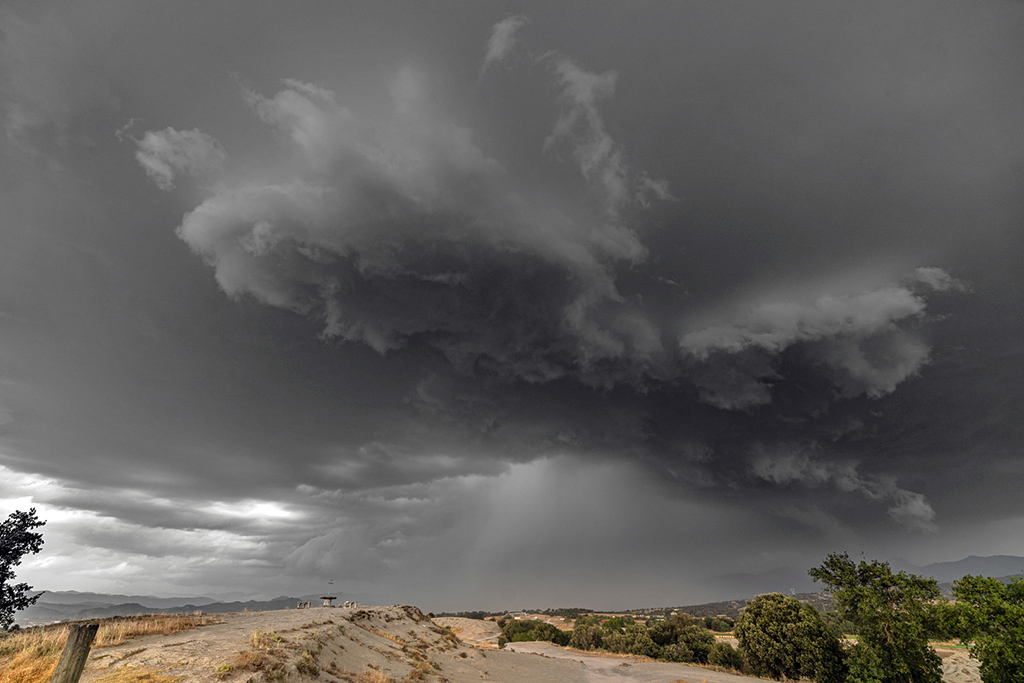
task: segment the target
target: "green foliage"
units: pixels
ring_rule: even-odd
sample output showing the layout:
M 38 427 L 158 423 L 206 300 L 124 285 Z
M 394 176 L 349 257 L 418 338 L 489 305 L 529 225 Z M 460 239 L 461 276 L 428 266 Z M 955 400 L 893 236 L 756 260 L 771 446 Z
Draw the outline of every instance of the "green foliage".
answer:
M 627 653 L 632 643 L 624 633 L 616 632 L 605 633 L 603 640 L 603 649 L 614 653 Z
M 591 626 L 600 626 L 601 622 L 597 616 L 591 615 L 587 616 L 581 616 L 576 619 L 574 623 L 576 627 L 581 625 Z
M 970 654 L 980 662 L 980 673 L 984 683 L 1010 683 L 1019 682 L 1024 671 L 1024 578 L 1017 577 L 1005 584 L 998 579 L 979 576 L 966 576 L 953 584 L 953 592 L 957 602 L 947 610 L 946 624 L 951 633 L 970 644 Z
M 661 656 L 661 647 L 654 643 L 650 636 L 647 628 L 639 624 L 634 623 L 627 625 L 624 633 L 630 642 L 627 651 L 630 654 L 653 658 L 657 658 Z
M 662 649 L 662 658 L 668 661 L 677 662 L 694 662 L 693 654 L 685 644 L 677 643 L 674 642 L 666 645 Z
M 819 682 L 838 682 L 844 680 L 843 654 L 838 639 L 828 628 L 815 608 L 810 605 L 804 605 L 794 598 L 778 593 L 759 595 L 749 603 L 735 625 L 735 631 L 745 663 L 753 674 L 777 679 L 806 677 Z
M 568 645 L 570 641 L 570 635 L 551 624 L 540 620 L 514 620 L 506 620 L 502 630 L 502 635 L 510 642 L 548 641 L 558 645 Z
M 630 617 L 614 617 L 604 621 L 602 625 L 607 631 L 613 631 L 621 633 L 625 632 L 627 625 L 633 624 L 636 622 Z
M 673 645 L 682 646 L 672 649 L 672 661 L 696 662 L 704 664 L 708 663 L 708 658 L 715 643 L 714 636 L 703 626 L 703 622 L 698 622 L 688 615 L 684 614 L 677 614 L 668 620 L 656 623 L 650 630 L 650 636 L 654 643 L 664 648 Z
M 569 646 L 582 650 L 591 650 L 601 648 L 603 643 L 603 632 L 600 626 L 596 624 L 588 624 L 586 620 L 581 619 L 577 621 L 569 641 Z
M 23 556 L 38 553 L 43 543 L 42 534 L 31 531 L 46 524 L 36 517 L 36 511 L 33 507 L 28 512 L 16 511 L 10 514 L 6 521 L 0 523 L 0 630 L 7 630 L 14 621 L 14 612 L 35 603 L 41 595 L 29 597 L 25 594 L 33 588 L 25 583 L 14 584 L 10 583 L 15 577 L 13 568 L 19 565 Z
M 725 668 L 730 668 L 738 670 L 742 670 L 743 660 L 741 653 L 729 643 L 718 641 L 713 646 L 708 658 L 708 663 L 714 666 Z
M 937 605 L 941 595 L 936 580 L 902 572 L 893 574 L 888 564 L 876 561 L 855 563 L 844 553 L 829 555 L 820 567 L 813 568 L 808 573 L 816 580 L 825 584 L 825 591 L 835 596 L 837 616 L 854 624 L 859 635 L 858 643 L 847 652 L 850 683 L 941 683 L 941 661 L 928 644 L 928 638 L 939 630 Z
M 707 630 L 718 632 L 727 632 L 733 629 L 735 622 L 731 619 L 727 618 L 706 616 L 703 620 L 704 626 Z

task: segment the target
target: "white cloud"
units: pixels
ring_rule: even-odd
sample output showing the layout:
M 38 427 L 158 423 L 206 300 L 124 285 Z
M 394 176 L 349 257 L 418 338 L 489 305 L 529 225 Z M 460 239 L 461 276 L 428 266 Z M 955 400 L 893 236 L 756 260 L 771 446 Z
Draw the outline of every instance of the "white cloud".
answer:
M 481 73 L 485 72 L 493 65 L 504 61 L 516 44 L 516 33 L 528 23 L 528 19 L 521 15 L 513 15 L 498 22 L 493 26 L 487 45 L 486 53 L 480 67 Z
M 196 129 L 188 131 L 180 131 L 169 127 L 162 131 L 147 131 L 140 140 L 136 140 L 137 147 L 136 158 L 147 174 L 162 190 L 168 191 L 174 189 L 175 173 L 185 173 L 194 176 L 217 173 L 222 168 L 227 157 L 220 144 L 212 137 Z

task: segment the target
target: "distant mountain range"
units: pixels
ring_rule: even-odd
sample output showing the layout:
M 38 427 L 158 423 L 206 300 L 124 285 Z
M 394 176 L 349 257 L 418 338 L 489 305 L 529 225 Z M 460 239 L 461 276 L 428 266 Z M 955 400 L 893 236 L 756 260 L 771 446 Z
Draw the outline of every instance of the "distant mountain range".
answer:
M 34 605 L 16 613 L 16 622 L 23 626 L 39 625 L 59 621 L 159 613 L 189 613 L 193 612 L 216 613 L 294 608 L 299 601 L 320 602 L 317 595 L 295 597 L 281 596 L 265 600 L 243 599 L 250 596 L 240 592 L 190 597 L 163 597 L 66 591 L 46 591 Z M 710 586 L 714 593 L 739 604 L 759 594 L 771 592 L 790 594 L 812 594 L 821 592 L 821 585 L 813 582 L 805 569 L 781 568 L 758 574 L 729 574 L 713 578 Z M 1000 555 L 988 557 L 972 556 L 956 561 L 917 566 L 899 558 L 890 563 L 894 571 L 904 570 L 911 573 L 935 578 L 948 595 L 950 583 L 968 574 L 989 576 L 1008 580 L 1011 576 L 1024 576 L 1024 557 Z M 347 596 L 339 593 L 335 605 L 353 599 L 365 604 L 373 604 L 373 596 Z M 719 610 L 716 614 L 730 611 L 707 603 L 708 610 Z
M 901 571 L 937 579 L 944 592 L 949 593 L 950 584 L 966 575 L 980 575 L 1006 579 L 1010 577 L 1024 575 L 1024 557 L 999 555 L 987 557 L 972 556 L 956 561 L 934 563 L 920 567 L 899 558 L 889 564 L 894 571 Z M 813 581 L 804 569 L 785 567 L 758 574 L 735 573 L 719 576 L 710 581 L 715 594 L 731 598 L 738 596 L 752 597 L 762 593 L 779 592 L 788 594 L 813 593 L 822 591 L 822 585 Z
M 1003 555 L 985 557 L 971 556 L 957 561 L 933 563 L 922 567 L 916 566 L 904 560 L 898 559 L 891 563 L 894 570 L 903 570 L 911 573 L 934 578 L 941 583 L 950 583 L 959 579 L 966 575 L 980 575 L 994 577 L 1008 577 L 1024 575 L 1024 557 Z
M 314 595 L 295 597 L 281 596 L 267 600 L 223 601 L 208 597 L 193 597 L 163 598 L 151 596 L 137 596 L 84 593 L 73 591 L 44 592 L 35 604 L 16 613 L 16 622 L 22 626 L 39 625 L 67 620 L 78 620 L 142 614 L 189 613 L 200 611 L 207 614 L 231 612 L 271 610 L 294 608 L 299 601 L 309 601 L 316 605 L 320 603 L 319 597 Z M 334 604 L 340 604 L 353 598 L 339 594 Z M 227 594 L 227 598 L 232 597 L 245 594 Z

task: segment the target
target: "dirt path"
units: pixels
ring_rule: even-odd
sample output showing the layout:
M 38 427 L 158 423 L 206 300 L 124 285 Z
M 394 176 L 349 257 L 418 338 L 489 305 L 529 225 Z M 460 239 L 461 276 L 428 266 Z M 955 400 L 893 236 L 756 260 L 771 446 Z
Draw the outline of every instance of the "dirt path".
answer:
M 588 683 L 674 683 L 681 680 L 696 683 L 707 681 L 711 683 L 749 683 L 760 679 L 717 671 L 713 669 L 677 663 L 661 662 L 646 662 L 635 658 L 605 657 L 569 650 L 544 642 L 510 643 L 505 649 L 526 653 L 533 653 L 556 659 L 569 659 L 580 662 L 584 667 Z

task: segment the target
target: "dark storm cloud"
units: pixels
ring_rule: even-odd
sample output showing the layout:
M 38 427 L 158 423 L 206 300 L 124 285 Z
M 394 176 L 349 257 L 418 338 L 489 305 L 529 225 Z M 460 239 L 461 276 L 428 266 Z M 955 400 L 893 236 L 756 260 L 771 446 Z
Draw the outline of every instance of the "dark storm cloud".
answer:
M 511 17 L 484 3 L 442 8 L 354 3 L 307 11 L 225 3 L 182 12 L 114 2 L 39 11 L 22 4 L 3 15 L 3 94 L 7 139 L 0 176 L 13 231 L 1 231 L 0 499 L 12 506 L 37 502 L 51 513 L 52 575 L 136 582 L 159 571 L 174 585 L 279 585 L 281 575 L 307 583 L 346 576 L 346 590 L 406 586 L 402 600 L 451 599 L 426 608 L 522 606 L 515 601 L 674 602 L 680 577 L 811 563 L 838 547 L 929 553 L 1023 552 L 1004 546 L 1024 517 L 1006 482 L 1020 477 L 1020 239 L 1024 93 L 1020 85 L 1019 8 L 1009 5 L 687 3 L 646 8 L 596 3 L 584 14 L 546 3 L 521 5 Z M 539 557 L 552 571 L 544 588 L 532 579 Z
M 286 136 L 293 148 L 274 169 L 261 168 L 258 175 L 282 178 L 276 182 L 254 181 L 244 168 L 223 171 L 210 196 L 185 216 L 177 234 L 212 265 L 223 291 L 316 318 L 325 337 L 365 344 L 382 354 L 423 344 L 441 351 L 459 375 L 480 377 L 480 399 L 465 419 L 478 420 L 481 405 L 493 425 L 504 411 L 506 428 L 486 441 L 491 452 L 501 439 L 522 445 L 528 419 L 508 406 L 508 397 L 526 390 L 516 383 L 543 384 L 565 379 L 608 390 L 622 384 L 626 394 L 591 398 L 597 413 L 613 412 L 633 401 L 637 427 L 606 440 L 590 417 L 566 418 L 557 427 L 535 423 L 531 446 L 538 455 L 556 448 L 591 450 L 598 444 L 645 453 L 656 461 L 673 459 L 663 445 L 673 430 L 646 415 L 650 391 L 662 395 L 693 386 L 700 401 L 727 411 L 753 411 L 772 402 L 776 386 L 817 384 L 831 388 L 808 399 L 813 412 L 857 395 L 877 398 L 890 393 L 927 364 L 930 348 L 920 329 L 929 291 L 952 289 L 954 280 L 940 268 L 920 267 L 901 282 L 878 282 L 868 289 L 759 296 L 762 302 L 730 307 L 689 320 L 684 313 L 656 316 L 643 304 L 644 289 L 627 298 L 620 292 L 619 277 L 631 271 L 643 280 L 650 254 L 635 229 L 652 199 L 671 200 L 667 182 L 633 172 L 603 120 L 599 105 L 614 96 L 617 74 L 590 72 L 565 55 L 548 51 L 540 59 L 553 80 L 561 110 L 542 149 L 557 159 L 564 151 L 584 180 L 577 213 L 566 213 L 548 196 L 526 196 L 509 172 L 472 142 L 472 131 L 451 123 L 429 98 L 430 79 L 406 68 L 391 83 L 391 118 L 365 123 L 329 89 L 292 79 L 271 98 L 246 89 L 243 97 L 262 121 Z M 224 162 L 221 144 L 203 132 L 167 129 L 136 140 L 139 161 L 161 189 L 172 190 L 174 174 L 203 172 Z M 374 457 L 341 458 L 337 471 L 400 481 L 414 470 L 427 477 L 429 453 L 417 454 L 421 466 L 399 472 L 377 451 Z M 908 501 L 897 502 L 891 518 L 915 529 L 932 524 L 924 497 L 894 487 L 878 492 L 866 484 L 853 488 L 872 500 L 917 496 L 926 510 L 903 513 Z M 495 25 L 482 69 L 509 58 L 523 18 Z M 743 480 L 742 447 L 715 452 L 727 479 Z M 466 409 L 419 391 L 413 404 L 451 415 Z M 758 439 L 771 420 L 751 413 L 745 430 Z M 452 472 L 465 468 L 470 459 L 451 460 Z M 714 481 L 706 471 L 695 478 Z
M 286 182 L 226 184 L 185 217 L 178 235 L 215 266 L 218 282 L 229 295 L 251 295 L 264 303 L 320 318 L 324 336 L 364 343 L 382 353 L 400 348 L 415 338 L 441 350 L 455 366 L 468 372 L 479 363 L 499 373 L 538 382 L 573 374 L 598 384 L 605 382 L 601 363 L 609 363 L 613 374 L 640 374 L 619 359 L 633 357 L 639 366 L 656 363 L 663 350 L 657 334 L 638 311 L 625 308 L 613 280 L 616 265 L 636 263 L 646 254 L 633 231 L 620 220 L 619 211 L 628 202 L 626 169 L 601 124 L 593 101 L 600 94 L 587 84 L 594 76 L 570 66 L 564 75 L 567 108 L 548 143 L 569 145 L 600 205 L 591 225 L 575 221 L 541 199 L 520 194 L 502 166 L 473 145 L 469 131 L 430 114 L 424 90 L 429 84 L 413 71 L 403 71 L 392 85 L 394 118 L 377 129 L 358 120 L 329 90 L 295 80 L 270 99 L 251 92 L 246 96 L 262 120 L 287 134 L 297 148 Z M 188 160 L 217 148 L 211 139 L 148 132 L 140 144 L 139 158 L 163 187 L 169 188 L 170 167 L 143 145 L 160 137 L 162 155 Z

